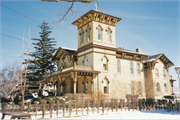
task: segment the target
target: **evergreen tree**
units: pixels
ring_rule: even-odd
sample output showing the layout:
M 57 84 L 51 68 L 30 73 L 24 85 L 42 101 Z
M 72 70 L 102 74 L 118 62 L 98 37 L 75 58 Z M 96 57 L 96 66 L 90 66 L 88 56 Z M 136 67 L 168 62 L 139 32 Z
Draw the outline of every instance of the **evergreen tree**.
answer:
M 49 72 L 50 72 L 54 71 L 55 65 L 52 61 L 53 54 L 55 51 L 56 50 L 54 46 L 57 44 L 53 44 L 57 41 L 54 41 L 54 38 L 49 38 L 50 34 L 53 31 L 49 31 L 52 29 L 50 27 L 49 29 L 48 23 L 47 23 L 44 21 L 41 26 L 38 26 L 41 28 L 41 32 L 39 32 L 40 36 L 40 38 L 39 39 L 35 38 L 31 39 L 37 41 L 36 43 L 33 43 L 35 50 L 35 52 L 32 52 L 28 55 L 32 57 L 32 59 L 30 60 L 28 60 L 28 67 L 27 66 L 28 71 L 28 75 L 37 76 L 35 77 L 39 76 L 39 77 Z M 26 62 L 27 60 L 25 60 L 25 64 Z

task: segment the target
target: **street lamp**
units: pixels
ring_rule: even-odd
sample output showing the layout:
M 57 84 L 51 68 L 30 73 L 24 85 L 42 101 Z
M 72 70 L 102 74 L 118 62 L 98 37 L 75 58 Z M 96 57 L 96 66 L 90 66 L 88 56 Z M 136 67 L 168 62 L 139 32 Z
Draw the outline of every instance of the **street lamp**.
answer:
M 176 67 L 175 66 L 175 70 L 178 75 L 179 87 L 179 97 L 180 95 L 180 66 Z

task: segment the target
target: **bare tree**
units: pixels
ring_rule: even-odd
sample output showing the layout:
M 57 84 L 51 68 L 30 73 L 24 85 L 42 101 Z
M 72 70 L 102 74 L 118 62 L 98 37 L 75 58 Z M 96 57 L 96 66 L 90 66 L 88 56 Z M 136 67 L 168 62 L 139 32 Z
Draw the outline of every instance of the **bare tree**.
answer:
M 14 89 L 17 84 L 21 84 L 20 83 L 19 77 L 21 76 L 21 69 L 19 65 L 18 66 L 16 61 L 14 64 L 10 65 L 6 65 L 0 72 L 0 84 L 1 92 L 0 92 L 2 96 L 3 97 L 7 97 L 10 93 L 12 90 L 13 89 Z
M 98 6 L 101 10 L 102 11 L 103 11 L 100 7 L 98 1 L 96 0 L 42 0 L 40 1 L 54 2 L 60 2 L 58 1 L 63 2 L 61 1 L 66 2 L 71 2 L 71 5 L 69 6 L 65 6 L 61 12 L 62 13 L 56 14 L 59 15 L 59 20 L 54 22 L 55 23 L 57 23 L 63 21 L 68 14 L 72 15 L 73 16 L 77 17 L 77 12 L 75 8 L 74 7 L 74 2 L 76 2 L 87 3 L 85 4 L 90 3 L 97 1 L 96 2 Z M 67 22 L 67 19 L 66 20 Z

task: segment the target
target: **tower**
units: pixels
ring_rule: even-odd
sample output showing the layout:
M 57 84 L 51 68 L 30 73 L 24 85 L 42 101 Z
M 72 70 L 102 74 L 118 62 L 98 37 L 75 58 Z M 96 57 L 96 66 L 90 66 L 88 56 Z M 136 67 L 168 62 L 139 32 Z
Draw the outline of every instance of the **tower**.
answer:
M 82 48 L 83 47 L 87 46 L 91 44 L 102 45 L 100 46 L 116 47 L 115 34 L 115 25 L 122 19 L 109 15 L 97 11 L 91 10 L 73 22 L 72 24 L 77 26 L 78 30 L 78 49 Z

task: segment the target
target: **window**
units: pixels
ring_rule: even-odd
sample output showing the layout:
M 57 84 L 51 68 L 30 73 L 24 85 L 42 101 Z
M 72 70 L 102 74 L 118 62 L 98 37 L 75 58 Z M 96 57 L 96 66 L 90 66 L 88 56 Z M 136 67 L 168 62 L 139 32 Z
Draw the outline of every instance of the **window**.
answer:
M 84 41 L 84 32 L 82 32 L 82 40 L 81 42 L 83 45 Z
M 155 69 L 156 78 L 157 77 L 159 77 L 158 69 Z
M 86 57 L 84 60 L 84 66 L 87 66 L 88 59 Z
M 165 78 L 166 77 L 165 72 L 165 70 L 163 70 L 163 78 Z
M 137 65 L 137 74 L 140 75 L 140 66 L 138 62 Z
M 66 62 L 64 62 L 64 68 L 67 68 Z
M 98 27 L 98 40 L 101 40 L 101 27 Z
M 142 87 L 141 82 L 138 82 L 138 90 L 140 96 L 142 93 Z
M 160 85 L 161 84 L 157 83 L 157 92 L 160 92 Z
M 107 29 L 107 41 L 110 42 L 111 42 L 110 35 L 110 29 Z
M 164 91 L 167 92 L 167 86 L 165 82 L 164 87 Z
M 90 39 L 90 28 L 88 28 L 88 42 Z
M 120 62 L 121 61 L 117 60 L 117 73 L 120 73 Z
M 132 80 L 131 85 L 131 94 L 134 94 L 134 82 Z
M 105 57 L 103 57 L 103 70 L 106 70 L 107 72 L 107 58 Z
M 108 83 L 107 79 L 104 79 L 104 83 L 103 81 L 104 85 L 104 93 L 108 94 L 106 93 L 108 93 L 108 89 L 107 91 L 108 87 L 107 89 Z
M 130 74 L 133 74 L 133 64 L 134 63 L 130 62 Z

